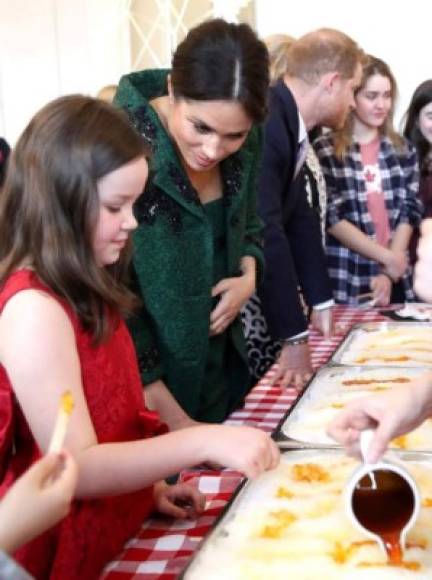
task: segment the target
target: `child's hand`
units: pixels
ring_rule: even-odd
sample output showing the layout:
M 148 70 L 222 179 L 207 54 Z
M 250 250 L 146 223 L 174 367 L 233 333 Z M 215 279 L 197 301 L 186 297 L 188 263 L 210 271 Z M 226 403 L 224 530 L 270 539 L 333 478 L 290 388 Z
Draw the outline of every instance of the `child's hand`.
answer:
M 203 435 L 207 451 L 206 460 L 214 461 L 237 470 L 250 478 L 254 478 L 264 471 L 275 468 L 279 464 L 280 453 L 276 443 L 264 432 L 258 429 L 250 427 L 218 426 L 207 426 L 208 435 Z
M 202 513 L 205 507 L 205 496 L 195 488 L 185 483 L 181 483 L 170 486 L 166 482 L 162 481 L 154 485 L 154 495 L 156 507 L 159 512 L 174 518 L 184 518 L 191 519 L 195 518 Z
M 390 258 L 384 265 L 386 274 L 388 274 L 395 283 L 403 276 L 406 271 L 408 267 L 408 259 L 405 251 L 394 249 L 390 251 Z
M 373 298 L 377 306 L 387 306 L 391 300 L 392 284 L 389 278 L 385 275 L 381 274 L 371 279 L 370 287 L 373 293 Z
M 77 465 L 70 455 L 63 451 L 59 454 L 51 454 L 43 457 L 33 465 L 21 476 L 11 488 L 0 503 L 0 548 L 9 553 L 14 551 L 21 545 L 29 541 L 54 525 L 68 513 L 75 489 L 77 478 Z

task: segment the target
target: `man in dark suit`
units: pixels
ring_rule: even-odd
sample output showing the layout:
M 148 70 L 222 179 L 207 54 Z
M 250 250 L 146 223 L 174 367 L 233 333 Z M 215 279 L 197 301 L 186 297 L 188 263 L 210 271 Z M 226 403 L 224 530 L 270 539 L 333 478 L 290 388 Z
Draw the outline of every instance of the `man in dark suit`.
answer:
M 298 291 L 299 286 L 306 304 L 312 309 L 312 324 L 327 336 L 331 333 L 333 300 L 331 286 L 327 273 L 318 217 L 309 205 L 305 188 L 303 166 L 308 146 L 307 133 L 316 126 L 324 126 L 334 129 L 341 128 L 350 110 L 354 105 L 354 90 L 360 84 L 363 53 L 354 41 L 341 32 L 330 29 L 321 29 L 304 35 L 290 47 L 286 74 L 270 91 L 270 111 L 264 127 L 264 141 L 259 186 L 258 211 L 264 222 L 264 250 L 266 266 L 264 283 L 258 291 L 270 334 L 274 340 L 284 341 L 279 357 L 279 372 L 275 378 L 284 386 L 291 384 L 299 388 L 303 386 L 312 371 L 308 343 L 307 322 Z

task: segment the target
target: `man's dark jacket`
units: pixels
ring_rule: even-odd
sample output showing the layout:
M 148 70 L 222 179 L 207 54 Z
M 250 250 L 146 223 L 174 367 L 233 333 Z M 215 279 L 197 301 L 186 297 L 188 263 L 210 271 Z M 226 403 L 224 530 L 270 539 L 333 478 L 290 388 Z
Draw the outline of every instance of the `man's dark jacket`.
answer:
M 307 321 L 300 302 L 298 287 L 301 287 L 307 305 L 312 306 L 332 299 L 331 285 L 327 272 L 318 216 L 308 204 L 303 170 L 294 178 L 297 156 L 299 145 L 298 140 L 299 126 L 298 109 L 292 94 L 283 81 L 279 81 L 270 91 L 270 111 L 264 127 L 263 152 L 259 179 L 258 212 L 264 223 L 264 251 L 266 267 L 264 281 L 258 290 L 272 339 L 286 339 L 307 329 Z

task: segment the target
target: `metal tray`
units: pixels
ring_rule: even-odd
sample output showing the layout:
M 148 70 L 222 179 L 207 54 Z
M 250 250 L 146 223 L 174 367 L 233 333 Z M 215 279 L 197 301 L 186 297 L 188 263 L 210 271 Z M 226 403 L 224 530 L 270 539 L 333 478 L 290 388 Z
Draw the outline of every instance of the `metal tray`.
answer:
M 325 427 L 335 416 L 345 404 L 354 399 L 401 383 L 403 378 L 407 382 L 418 377 L 424 372 L 426 368 L 383 367 L 379 368 L 349 367 L 330 367 L 321 368 L 312 378 L 302 394 L 281 420 L 273 435 L 274 439 L 278 442 L 292 442 L 293 446 L 315 446 L 320 445 L 335 446 L 335 442 L 325 434 Z M 426 425 L 422 431 L 418 430 L 400 440 L 408 449 L 412 448 L 412 439 L 418 443 L 416 449 L 432 449 L 432 423 Z M 345 385 L 345 381 L 353 381 L 361 384 Z M 395 379 L 395 383 L 390 383 L 391 379 Z
M 354 325 L 330 358 L 329 364 L 336 365 L 363 366 L 369 366 L 380 367 L 384 366 L 421 367 L 432 367 L 432 322 L 409 321 L 399 322 L 384 321 L 380 322 L 363 323 Z M 428 354 L 430 352 L 430 361 L 417 361 L 401 359 L 401 357 L 407 356 L 405 351 L 400 353 L 396 349 L 389 356 L 388 362 L 370 357 L 366 361 L 361 361 L 361 352 L 350 354 L 356 344 L 364 342 L 372 337 L 381 342 L 381 347 L 386 341 L 386 332 L 393 332 L 397 330 L 404 331 L 408 331 L 411 329 L 421 330 L 430 332 L 430 339 L 426 345 Z M 388 337 L 387 341 L 393 340 L 401 342 L 399 338 Z M 399 346 L 396 341 L 394 348 Z
M 298 450 L 284 453 L 279 467 L 262 475 L 256 480 L 243 483 L 215 523 L 180 577 L 184 580 L 250 580 L 258 580 L 296 578 L 303 580 L 311 580 L 320 577 L 333 580 L 365 580 L 370 578 L 392 580 L 405 578 L 400 569 L 383 566 L 385 559 L 377 544 L 370 542 L 353 527 L 344 511 L 341 491 L 357 463 L 353 460 L 345 457 L 342 451 L 327 450 L 313 451 Z M 405 561 L 420 561 L 424 565 L 420 572 L 409 576 L 423 580 L 432 578 L 432 528 L 429 523 L 432 516 L 432 462 L 429 456 L 419 453 L 414 457 L 399 457 L 418 482 L 423 499 L 420 518 L 409 534 Z M 340 550 L 346 550 L 346 561 L 336 560 Z M 423 548 L 415 544 L 422 537 Z

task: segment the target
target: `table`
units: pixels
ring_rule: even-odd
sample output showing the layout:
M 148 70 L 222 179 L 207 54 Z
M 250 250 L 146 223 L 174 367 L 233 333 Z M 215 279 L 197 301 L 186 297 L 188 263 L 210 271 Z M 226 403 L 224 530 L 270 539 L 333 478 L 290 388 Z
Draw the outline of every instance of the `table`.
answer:
M 189 470 L 181 474 L 182 481 L 189 481 L 200 489 L 207 497 L 206 510 L 196 521 L 175 520 L 164 518 L 152 518 L 145 523 L 136 537 L 130 540 L 116 561 L 110 562 L 101 578 L 105 580 L 174 580 L 181 572 L 242 479 L 242 475 L 232 470 L 227 469 L 220 471 Z M 277 426 L 280 420 L 296 399 L 295 389 L 283 389 L 268 385 L 275 371 L 273 367 L 253 389 L 246 398 L 245 406 L 231 415 L 225 423 L 233 425 L 248 425 L 258 427 L 271 433 Z M 330 339 L 326 339 L 311 329 L 310 340 L 313 367 L 316 370 L 326 363 L 332 353 L 353 324 L 360 322 L 370 322 L 386 319 L 376 310 L 366 310 L 337 306 L 335 310 L 338 333 Z

